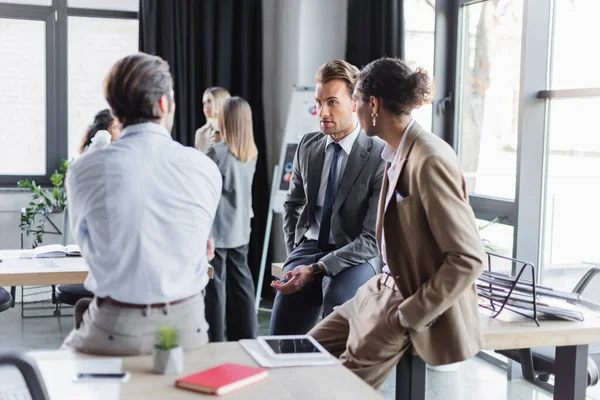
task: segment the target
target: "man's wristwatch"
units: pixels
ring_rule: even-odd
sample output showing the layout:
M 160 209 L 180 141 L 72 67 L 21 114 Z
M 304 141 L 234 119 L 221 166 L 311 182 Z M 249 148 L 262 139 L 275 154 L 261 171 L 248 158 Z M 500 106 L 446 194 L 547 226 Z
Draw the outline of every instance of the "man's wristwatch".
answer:
M 313 276 L 315 276 L 321 274 L 323 272 L 318 264 L 319 263 L 313 263 L 311 265 L 313 272 Z

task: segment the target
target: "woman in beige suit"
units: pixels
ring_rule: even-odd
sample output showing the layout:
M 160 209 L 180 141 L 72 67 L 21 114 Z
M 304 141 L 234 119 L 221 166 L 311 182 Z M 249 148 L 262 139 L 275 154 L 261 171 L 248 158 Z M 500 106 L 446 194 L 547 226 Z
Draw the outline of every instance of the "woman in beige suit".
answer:
M 230 97 L 230 93 L 225 89 L 221 87 L 213 87 L 206 89 L 203 95 L 203 111 L 206 118 L 206 124 L 196 130 L 194 147 L 199 150 L 205 152 L 210 145 L 220 142 L 222 139 L 218 126 L 218 116 L 224 101 Z

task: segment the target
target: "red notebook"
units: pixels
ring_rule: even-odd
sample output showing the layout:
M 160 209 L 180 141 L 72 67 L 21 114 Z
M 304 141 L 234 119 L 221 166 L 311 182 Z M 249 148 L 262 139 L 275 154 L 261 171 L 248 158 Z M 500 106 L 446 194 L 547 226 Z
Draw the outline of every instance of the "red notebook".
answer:
M 216 395 L 222 395 L 264 379 L 268 376 L 268 370 L 263 368 L 250 367 L 232 363 L 228 363 L 176 380 L 175 385 L 180 388 Z

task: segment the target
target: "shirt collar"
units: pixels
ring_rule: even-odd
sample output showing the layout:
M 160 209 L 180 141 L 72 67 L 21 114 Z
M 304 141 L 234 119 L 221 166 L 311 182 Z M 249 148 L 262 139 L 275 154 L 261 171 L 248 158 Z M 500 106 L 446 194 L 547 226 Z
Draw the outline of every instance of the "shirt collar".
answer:
M 151 122 L 146 122 L 144 123 L 136 124 L 128 126 L 123 130 L 119 139 L 121 139 L 126 136 L 142 132 L 147 132 L 156 133 L 167 136 L 168 138 L 172 139 L 172 136 L 162 124 Z
M 355 129 L 352 132 L 337 143 L 340 145 L 347 155 L 351 154 L 352 147 L 358 136 L 360 131 L 360 126 L 357 122 Z M 335 142 L 333 138 L 329 135 L 326 140 L 325 152 L 327 150 L 330 144 Z
M 397 151 L 390 146 L 386 143 L 381 155 L 382 159 L 387 162 L 394 164 L 396 164 L 398 160 L 396 159 L 401 153 L 408 132 L 414 123 L 414 119 L 411 119 L 404 132 L 400 143 Z

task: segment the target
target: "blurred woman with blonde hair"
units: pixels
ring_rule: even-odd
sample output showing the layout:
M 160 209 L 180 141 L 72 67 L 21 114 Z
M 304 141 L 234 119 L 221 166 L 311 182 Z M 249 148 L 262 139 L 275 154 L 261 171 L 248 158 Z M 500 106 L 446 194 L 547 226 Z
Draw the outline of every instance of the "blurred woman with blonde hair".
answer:
M 218 117 L 224 101 L 231 97 L 229 92 L 225 89 L 221 87 L 213 87 L 206 89 L 203 95 L 203 110 L 207 123 L 200 128 L 196 130 L 195 137 L 194 147 L 199 150 L 205 152 L 209 146 L 222 140 L 218 126 Z
M 239 97 L 232 97 L 224 101 L 219 117 L 219 124 L 224 140 L 208 148 L 205 154 L 217 164 L 223 179 L 222 193 L 210 235 L 215 241 L 215 258 L 210 262 L 214 269 L 214 275 L 206 290 L 206 317 L 209 324 L 209 341 L 224 341 L 225 326 L 229 342 L 256 337 L 257 319 L 254 307 L 254 285 L 247 258 L 251 229 L 252 207 L 252 185 L 258 153 L 254 140 L 252 124 L 252 114 L 250 106 L 245 100 Z

